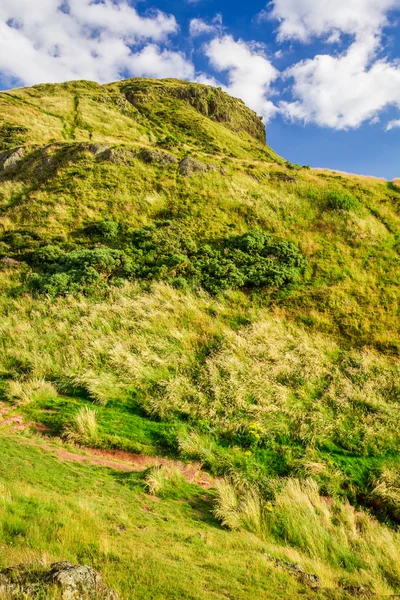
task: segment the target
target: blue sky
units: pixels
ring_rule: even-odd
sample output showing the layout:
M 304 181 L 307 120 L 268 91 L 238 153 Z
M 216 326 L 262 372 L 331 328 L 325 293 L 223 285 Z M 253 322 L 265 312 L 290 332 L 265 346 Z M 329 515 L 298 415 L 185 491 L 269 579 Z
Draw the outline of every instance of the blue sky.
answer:
M 263 117 L 266 123 L 268 143 L 279 153 L 293 162 L 391 178 L 400 177 L 400 0 L 283 0 L 235 2 L 220 0 L 67 0 L 0 0 L 0 89 L 45 82 L 75 79 L 91 79 L 103 83 L 129 76 L 177 77 L 221 86 L 233 95 L 240 97 Z

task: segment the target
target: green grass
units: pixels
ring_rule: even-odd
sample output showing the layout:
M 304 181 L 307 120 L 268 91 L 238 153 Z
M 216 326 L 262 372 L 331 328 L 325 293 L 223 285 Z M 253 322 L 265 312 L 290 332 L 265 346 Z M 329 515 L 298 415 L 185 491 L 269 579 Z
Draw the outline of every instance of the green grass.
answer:
M 156 599 L 189 598 L 193 599 L 234 597 L 240 599 L 252 597 L 271 599 L 278 597 L 282 589 L 293 598 L 332 598 L 333 591 L 316 595 L 287 574 L 272 567 L 264 553 L 275 548 L 246 533 L 232 533 L 222 530 L 211 514 L 211 495 L 203 490 L 187 484 L 181 488 L 184 496 L 156 501 L 146 494 L 146 482 L 141 474 L 126 474 L 104 469 L 70 463 L 62 463 L 39 447 L 32 447 L 29 439 L 1 436 L 0 440 L 0 544 L 2 549 L 0 568 L 31 560 L 49 561 L 64 560 L 92 565 L 100 571 L 107 584 L 117 590 L 124 599 Z

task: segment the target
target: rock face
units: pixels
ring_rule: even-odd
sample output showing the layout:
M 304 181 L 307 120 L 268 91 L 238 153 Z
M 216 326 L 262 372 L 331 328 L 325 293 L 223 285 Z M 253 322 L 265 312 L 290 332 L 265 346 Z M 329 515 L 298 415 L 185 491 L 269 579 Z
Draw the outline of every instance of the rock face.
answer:
M 156 150 L 148 149 L 143 149 L 140 153 L 140 157 L 145 163 L 150 164 L 154 163 L 164 165 L 175 164 L 179 161 L 174 155 Z
M 215 171 L 216 169 L 215 165 L 208 165 L 190 157 L 185 157 L 182 161 L 179 166 L 179 174 L 186 177 L 190 176 L 195 174 L 204 173 L 208 171 Z
M 235 132 L 245 132 L 258 141 L 265 143 L 266 139 L 266 133 L 262 118 L 246 106 L 242 100 L 230 96 L 217 87 L 181 81 L 174 79 L 158 80 L 135 78 L 118 83 L 117 85 L 128 101 L 141 112 L 144 111 L 147 115 L 147 106 L 160 102 L 164 105 L 172 102 L 175 106 L 176 103 L 189 105 L 202 115 L 214 121 L 222 124 L 227 128 Z
M 4 171 L 10 170 L 16 166 L 20 160 L 22 160 L 26 153 L 26 149 L 22 147 L 18 149 L 17 149 L 6 155 L 5 159 L 2 164 L 2 167 Z
M 34 564 L 11 567 L 0 572 L 0 598 L 6 595 L 11 598 L 29 597 L 40 590 L 44 590 L 48 586 L 56 585 L 60 588 L 62 600 L 119 600 L 116 592 L 107 588 L 104 584 L 100 574 L 90 566 L 75 565 L 66 561 L 51 564 L 50 571 Z

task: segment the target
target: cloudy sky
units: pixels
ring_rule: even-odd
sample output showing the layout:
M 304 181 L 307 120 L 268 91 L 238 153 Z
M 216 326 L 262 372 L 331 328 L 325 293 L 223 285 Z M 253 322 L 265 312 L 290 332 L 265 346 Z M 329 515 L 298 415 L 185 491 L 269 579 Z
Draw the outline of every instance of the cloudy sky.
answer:
M 241 98 L 265 119 L 269 143 L 276 151 L 295 162 L 393 178 L 400 176 L 400 0 L 272 0 L 266 4 L 260 0 L 137 0 L 0 0 L 0 89 L 45 82 L 85 79 L 107 82 L 131 76 L 178 77 L 222 86 L 233 95 Z

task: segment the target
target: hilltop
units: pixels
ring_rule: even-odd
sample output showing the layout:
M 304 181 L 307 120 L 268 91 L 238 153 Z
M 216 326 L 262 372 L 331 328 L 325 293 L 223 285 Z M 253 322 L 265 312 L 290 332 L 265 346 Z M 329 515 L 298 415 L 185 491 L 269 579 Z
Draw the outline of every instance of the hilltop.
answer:
M 393 182 L 289 164 L 269 147 L 263 121 L 240 101 L 213 87 L 173 80 L 132 79 L 103 86 L 83 81 L 0 92 L 0 389 L 4 415 L 0 438 L 5 460 L 0 466 L 5 502 L 0 514 L 3 567 L 30 558 L 90 562 L 124 598 L 279 598 L 282 585 L 290 597 L 348 598 L 365 593 L 389 595 L 400 591 L 398 520 L 400 516 L 398 411 L 400 394 L 399 288 L 400 188 Z M 111 458 L 116 451 L 169 460 L 140 474 L 96 464 L 60 463 L 58 451 L 68 443 L 68 452 L 91 447 Z M 196 465 L 200 477 L 188 483 L 181 461 Z M 179 580 L 177 585 L 163 577 L 165 558 Z M 205 490 L 199 485 L 203 473 L 215 483 Z M 56 535 L 53 522 L 54 510 L 61 516 Z

